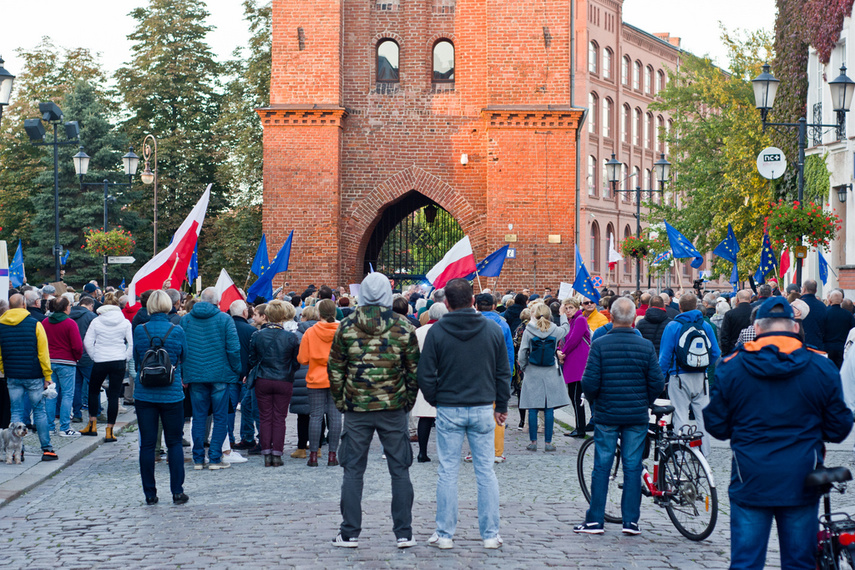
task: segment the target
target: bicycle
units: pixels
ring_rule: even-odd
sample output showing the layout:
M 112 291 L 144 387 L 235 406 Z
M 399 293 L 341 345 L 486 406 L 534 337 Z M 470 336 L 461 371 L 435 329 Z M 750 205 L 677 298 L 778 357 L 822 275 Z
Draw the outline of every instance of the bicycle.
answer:
M 656 420 L 648 429 L 648 440 L 654 443 L 654 469 L 652 477 L 645 467 L 642 473 L 642 495 L 653 497 L 654 503 L 665 508 L 670 519 L 680 533 L 690 540 L 698 541 L 706 539 L 715 528 L 718 511 L 717 493 L 713 476 L 708 463 L 699 450 L 703 434 L 696 431 L 694 426 L 686 426 L 676 434 L 662 418 L 674 411 L 674 406 L 654 406 L 650 409 Z M 618 442 L 614 461 L 609 470 L 609 482 L 605 514 L 605 522 L 622 523 L 620 506 L 623 483 L 620 443 Z M 594 439 L 587 439 L 580 448 L 577 460 L 577 471 L 584 496 L 589 503 L 591 499 L 589 482 L 594 462 Z
M 846 488 L 846 482 L 851 481 L 853 477 L 849 469 L 843 467 L 829 468 L 821 467 L 808 474 L 805 480 L 805 486 L 817 488 L 823 496 L 824 508 L 824 513 L 819 516 L 819 520 L 821 527 L 817 535 L 817 550 L 816 554 L 817 568 L 825 570 L 850 570 L 855 568 L 855 522 L 847 513 L 837 512 L 831 512 L 830 495 L 831 491 L 835 490 L 842 494 Z

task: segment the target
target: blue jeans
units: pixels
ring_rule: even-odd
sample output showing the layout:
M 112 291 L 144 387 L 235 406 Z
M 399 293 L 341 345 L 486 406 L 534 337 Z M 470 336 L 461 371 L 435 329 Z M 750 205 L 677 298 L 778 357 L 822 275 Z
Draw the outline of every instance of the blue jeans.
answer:
M 499 509 L 499 486 L 494 470 L 494 430 L 496 425 L 492 406 L 475 406 L 471 407 L 438 407 L 436 419 L 438 466 L 436 532 L 442 538 L 453 538 L 456 529 L 458 516 L 458 479 L 464 435 L 468 440 L 477 482 L 479 529 L 483 540 L 494 538 L 498 535 L 500 518 Z
M 242 385 L 241 408 L 241 421 L 240 430 L 241 440 L 246 442 L 255 441 L 256 431 L 260 431 L 260 421 L 256 394 L 255 389 L 247 389 L 246 385 Z
M 545 418 L 544 423 L 545 443 L 551 443 L 553 438 L 554 420 L 554 410 L 550 408 L 542 409 Z M 538 412 L 542 410 L 534 409 L 528 409 L 529 435 L 530 441 L 537 442 L 537 428 L 538 424 L 537 419 Z
M 818 518 L 818 502 L 808 506 L 778 507 L 745 507 L 731 501 L 731 569 L 760 569 L 764 567 L 772 520 L 776 521 L 779 538 L 781 565 L 782 569 L 814 568 L 817 534 L 819 529 Z
M 222 447 L 226 437 L 228 413 L 228 393 L 227 384 L 222 382 L 216 383 L 198 382 L 189 384 L 189 389 L 193 413 L 192 424 L 193 460 L 195 464 L 203 464 L 205 456 L 204 442 L 206 435 L 206 422 L 210 410 L 213 414 L 213 427 L 208 455 L 211 463 L 221 463 Z
M 84 406 L 88 408 L 88 387 L 92 369 L 92 364 L 85 366 L 77 365 L 76 370 L 75 387 L 72 407 L 73 417 L 82 417 L 81 410 Z M 100 401 L 97 409 L 94 415 L 97 416 L 101 414 Z
M 8 378 L 7 383 L 11 405 L 11 422 L 26 422 L 24 412 L 25 402 L 29 403 L 33 413 L 35 425 L 37 430 L 42 451 L 53 451 L 50 439 L 50 435 L 44 401 L 42 394 L 45 388 L 44 378 L 30 379 L 18 379 Z
M 45 408 L 49 427 L 53 426 L 54 420 L 56 417 L 56 410 L 58 402 L 60 407 L 59 416 L 60 431 L 71 430 L 71 417 L 73 400 L 75 395 L 75 388 L 76 366 L 52 363 L 52 367 L 53 373 L 52 380 L 56 384 L 59 396 L 55 399 L 49 399 L 45 400 Z
M 241 383 L 232 383 L 227 385 L 227 389 L 229 398 L 229 405 L 232 411 L 228 413 L 228 427 L 227 434 L 230 442 L 230 446 L 234 447 L 235 441 L 234 431 L 235 423 L 235 414 L 236 408 L 241 399 L 241 391 L 243 384 Z
M 134 405 L 138 421 L 140 445 L 139 450 L 140 471 L 144 493 L 147 498 L 157 495 L 155 475 L 155 445 L 159 434 L 158 423 L 162 421 L 164 434 L 168 451 L 168 458 L 170 477 L 170 490 L 173 495 L 182 493 L 185 474 L 182 441 L 184 420 L 183 415 L 183 402 L 167 403 L 157 403 L 145 402 L 137 400 Z
M 648 428 L 647 424 L 618 426 L 595 424 L 594 437 L 595 454 L 593 471 L 591 478 L 591 503 L 586 515 L 586 522 L 594 522 L 604 524 L 605 506 L 609 484 L 608 479 L 614 460 L 618 438 L 620 438 L 622 465 L 624 477 L 621 507 L 623 525 L 637 523 L 640 515 L 642 458 L 643 451 Z

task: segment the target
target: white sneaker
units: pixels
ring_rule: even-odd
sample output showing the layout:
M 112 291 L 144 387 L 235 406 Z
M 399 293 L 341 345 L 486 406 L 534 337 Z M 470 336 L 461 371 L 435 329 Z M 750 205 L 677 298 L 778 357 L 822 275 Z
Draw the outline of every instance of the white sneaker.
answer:
M 197 463 L 195 464 L 194 465 L 194 470 L 203 470 L 204 466 L 204 464 L 201 464 Z
M 497 549 L 502 547 L 503 541 L 501 537 L 497 533 L 496 537 L 483 540 L 483 545 L 485 549 Z
M 230 463 L 223 461 L 219 462 L 221 463 L 210 463 L 208 467 L 210 471 L 211 470 L 215 470 L 226 469 L 230 467 Z
M 235 464 L 248 462 L 248 459 L 244 457 L 238 452 L 236 450 L 232 450 L 231 452 L 226 454 L 224 453 L 222 457 L 222 462 L 224 463 Z
M 506 461 L 506 457 L 504 456 L 495 456 L 494 459 L 494 463 L 502 463 Z
M 337 547 L 350 548 L 358 548 L 358 538 L 354 537 L 349 539 L 344 539 L 344 537 L 339 533 L 332 542 L 333 546 Z
M 79 436 L 82 434 L 81 433 L 77 431 L 72 429 L 68 429 L 61 432 L 59 433 L 60 437 L 70 437 Z
M 118 408 L 118 413 L 123 414 L 127 413 L 129 411 L 124 406 L 120 405 Z
M 437 533 L 433 533 L 433 535 L 429 538 L 428 543 L 429 546 L 434 546 L 440 549 L 449 549 L 453 548 L 453 539 L 440 537 Z
M 402 549 L 412 547 L 417 545 L 416 541 L 412 538 L 398 538 L 396 544 L 398 549 Z
M 472 462 L 472 455 L 470 454 L 464 457 L 464 461 L 470 463 Z

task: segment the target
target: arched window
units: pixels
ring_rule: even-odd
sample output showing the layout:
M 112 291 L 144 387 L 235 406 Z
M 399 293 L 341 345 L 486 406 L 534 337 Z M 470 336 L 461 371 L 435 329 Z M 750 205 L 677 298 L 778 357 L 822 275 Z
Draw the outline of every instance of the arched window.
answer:
M 597 73 L 597 61 L 600 57 L 600 53 L 599 46 L 597 46 L 597 42 L 590 42 L 588 45 L 588 70 L 592 73 Z
M 589 109 L 588 132 L 595 135 L 597 131 L 597 125 L 599 113 L 599 100 L 597 95 L 593 92 L 589 94 Z
M 640 90 L 641 86 L 641 75 L 642 65 L 640 61 L 636 61 L 634 65 L 633 74 L 633 89 Z
M 597 158 L 594 156 L 588 156 L 588 174 L 587 178 L 588 186 L 588 192 L 589 196 L 597 196 Z
M 603 102 L 602 129 L 602 133 L 603 137 L 610 138 L 612 135 L 612 108 L 613 106 L 611 98 L 605 98 Z
M 376 56 L 376 79 L 377 83 L 386 84 L 394 84 L 399 82 L 399 45 L 393 40 L 387 39 L 382 41 L 377 45 Z
M 634 110 L 632 139 L 633 141 L 633 145 L 640 146 L 643 127 L 643 116 L 640 108 L 635 108 Z
M 657 133 L 658 147 L 660 154 L 665 152 L 664 140 L 665 136 L 665 124 L 664 119 L 660 114 L 657 118 Z
M 648 168 L 649 169 L 645 169 L 645 174 L 643 186 L 645 188 L 648 190 L 654 190 L 655 188 L 653 179 L 652 170 Z M 652 196 L 653 192 L 647 192 L 645 196 L 645 200 L 650 201 Z
M 455 53 L 453 44 L 448 40 L 443 39 L 436 42 L 433 49 L 433 74 L 432 79 L 433 83 L 449 83 L 453 84 L 455 79 Z
M 647 66 L 645 72 L 645 91 L 648 95 L 653 93 L 653 74 L 654 72 L 652 66 Z
M 603 51 L 602 70 L 602 74 L 603 78 L 608 79 L 612 79 L 612 65 L 613 53 L 611 49 L 607 47 Z
M 630 69 L 631 61 L 628 55 L 622 58 L 621 77 L 621 83 L 624 85 L 629 85 L 630 75 Z
M 624 104 L 623 107 L 622 138 L 622 142 L 629 144 L 631 139 L 632 125 L 632 112 L 631 108 L 628 104 Z
M 624 270 L 625 277 L 630 275 L 632 270 L 632 258 L 629 256 L 624 256 Z M 626 225 L 624 232 L 624 240 L 625 240 L 633 235 L 629 225 Z
M 602 169 L 601 173 L 602 189 L 603 198 L 607 199 L 612 197 L 611 188 L 611 184 L 609 180 L 608 169 L 607 165 L 608 159 L 604 158 L 602 162 Z
M 666 74 L 661 70 L 660 69 L 657 73 L 658 85 L 657 93 L 660 91 L 664 90 L 666 86 Z
M 635 188 L 636 187 L 642 188 L 644 183 L 640 176 L 640 170 L 638 166 L 634 166 L 633 169 L 633 174 L 634 174 L 632 187 Z M 638 192 L 631 192 L 631 199 L 633 204 L 636 204 L 638 200 Z
M 601 257 L 600 248 L 600 233 L 598 224 L 595 220 L 591 225 L 590 246 L 590 269 L 592 274 L 597 274 L 600 270 L 600 261 Z
M 646 119 L 647 124 L 646 127 L 646 144 L 647 148 L 651 149 L 655 148 L 654 140 L 655 134 L 654 122 L 654 118 L 652 114 L 648 112 Z
M 618 188 L 620 190 L 629 188 L 625 186 L 633 180 L 623 180 L 624 176 L 629 174 L 629 165 L 623 162 L 621 170 L 621 176 L 619 177 Z M 630 200 L 630 196 L 631 192 L 620 192 L 622 201 L 627 202 Z

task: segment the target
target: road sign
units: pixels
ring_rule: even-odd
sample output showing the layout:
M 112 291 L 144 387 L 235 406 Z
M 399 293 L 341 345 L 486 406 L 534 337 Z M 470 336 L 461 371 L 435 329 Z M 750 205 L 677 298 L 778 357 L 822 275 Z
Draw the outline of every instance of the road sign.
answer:
M 595 288 L 599 288 L 603 286 L 603 279 L 599 276 L 591 276 L 592 284 Z
M 757 167 L 760 175 L 767 179 L 776 179 L 781 177 L 785 171 L 787 166 L 787 162 L 786 157 L 781 149 L 774 147 L 767 147 L 758 155 L 757 162 Z
M 108 256 L 107 259 L 108 264 L 130 264 L 135 262 L 135 258 L 131 256 Z
M 508 248 L 506 256 L 506 258 L 511 259 L 515 259 L 516 257 L 516 249 L 514 248 Z

